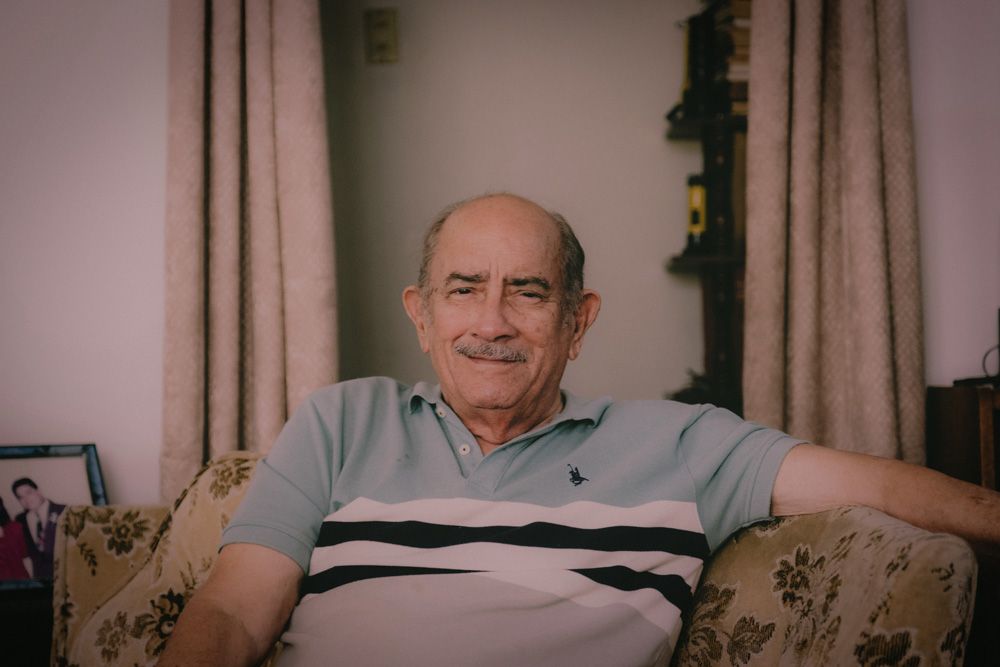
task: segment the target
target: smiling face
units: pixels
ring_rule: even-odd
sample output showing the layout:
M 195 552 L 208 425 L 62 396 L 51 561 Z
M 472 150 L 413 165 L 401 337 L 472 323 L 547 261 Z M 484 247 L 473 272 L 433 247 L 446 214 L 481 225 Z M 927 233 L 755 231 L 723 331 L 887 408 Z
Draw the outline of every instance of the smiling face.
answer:
M 504 194 L 474 200 L 451 213 L 441 229 L 429 268 L 427 287 L 423 293 L 414 285 L 404 291 L 404 304 L 415 325 L 422 349 L 429 354 L 447 403 L 464 419 L 473 414 L 480 418 L 492 416 L 531 428 L 558 410 L 560 400 L 559 385 L 566 363 L 579 354 L 584 332 L 596 316 L 599 300 L 596 294 L 587 290 L 579 308 L 568 317 L 564 310 L 559 231 L 551 217 L 536 204 Z

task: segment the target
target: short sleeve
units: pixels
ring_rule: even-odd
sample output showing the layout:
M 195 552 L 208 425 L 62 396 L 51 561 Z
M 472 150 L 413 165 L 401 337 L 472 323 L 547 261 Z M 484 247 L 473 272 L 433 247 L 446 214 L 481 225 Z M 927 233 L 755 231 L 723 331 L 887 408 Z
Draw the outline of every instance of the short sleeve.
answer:
M 710 546 L 714 550 L 732 533 L 741 527 L 770 516 L 770 499 L 775 478 L 787 451 L 803 441 L 791 437 L 782 432 L 745 421 L 729 411 L 705 405 L 702 410 L 682 433 L 679 445 L 681 455 L 695 484 L 699 516 Z
M 318 409 L 315 395 L 304 402 L 285 426 L 267 457 L 260 463 L 244 499 L 222 535 L 222 546 L 234 543 L 252 543 L 272 548 L 293 558 L 306 573 L 322 521 L 329 512 L 329 501 L 335 473 L 339 468 L 339 433 L 337 413 Z

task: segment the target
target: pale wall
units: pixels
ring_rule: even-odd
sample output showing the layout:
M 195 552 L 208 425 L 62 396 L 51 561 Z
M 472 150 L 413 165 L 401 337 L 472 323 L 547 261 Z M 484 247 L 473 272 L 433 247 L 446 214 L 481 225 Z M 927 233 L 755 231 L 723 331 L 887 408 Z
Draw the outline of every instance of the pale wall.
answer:
M 908 9 L 917 157 L 918 199 L 921 227 L 926 363 L 926 377 L 929 384 L 950 385 L 953 379 L 983 375 L 981 363 L 985 351 L 998 343 L 997 316 L 1000 300 L 1000 76 L 1000 4 L 994 0 L 961 0 L 949 3 L 936 0 L 909 0 Z M 986 367 L 993 373 L 998 373 L 998 352 L 993 352 Z
M 408 381 L 432 376 L 399 303 L 400 290 L 416 278 L 419 239 L 429 220 L 447 203 L 486 191 L 511 190 L 561 212 L 572 222 L 588 255 L 586 283 L 604 295 L 603 312 L 586 340 L 581 359 L 570 364 L 565 386 L 586 396 L 609 393 L 617 398 L 657 398 L 688 383 L 687 368 L 702 369 L 700 289 L 693 279 L 666 274 L 663 262 L 685 246 L 686 174 L 702 170 L 700 148 L 695 142 L 666 142 L 664 115 L 679 98 L 683 66 L 683 32 L 675 24 L 700 6 L 695 2 L 577 0 L 480 2 L 460 0 L 402 0 L 391 4 L 399 6 L 400 62 L 393 65 L 366 65 L 363 57 L 362 8 L 384 4 L 358 0 L 335 3 L 328 22 L 333 70 L 335 193 L 341 292 L 342 369 L 347 377 L 382 373 Z
M 166 3 L 133 1 L 2 0 L 0 8 L 0 443 L 97 442 L 110 499 L 123 502 L 155 502 L 158 498 L 158 451 L 161 435 L 166 109 Z M 58 489 L 49 489 L 50 496 L 59 500 Z
M 700 365 L 700 334 L 676 328 L 697 319 L 696 288 L 662 272 L 660 263 L 684 242 L 669 216 L 684 204 L 678 185 L 698 158 L 661 139 L 662 115 L 678 94 L 676 51 L 658 44 L 676 34 L 668 16 L 680 16 L 691 3 L 646 3 L 634 40 L 621 42 L 632 20 L 619 2 L 595 3 L 527 3 L 523 21 L 498 19 L 505 33 L 475 36 L 489 5 L 481 2 L 465 10 L 403 20 L 403 62 L 374 75 L 353 64 L 358 105 L 356 141 L 375 139 L 372 152 L 339 143 L 342 153 L 360 157 L 339 167 L 355 189 L 338 193 L 338 206 L 375 230 L 340 228 L 342 255 L 359 254 L 355 269 L 367 284 L 360 295 L 342 294 L 356 320 L 344 322 L 346 339 L 354 326 L 374 337 L 363 363 L 376 368 L 383 358 L 409 380 L 426 372 L 396 304 L 396 292 L 412 275 L 418 230 L 442 202 L 480 189 L 510 187 L 540 198 L 571 216 L 592 254 L 589 282 L 602 288 L 608 304 L 570 380 L 577 387 L 654 396 L 672 386 L 688 365 Z M 155 502 L 161 418 L 167 6 L 165 2 L 3 0 L 0 4 L 0 403 L 0 443 L 97 441 L 114 502 Z M 995 339 L 1000 240 L 998 109 L 996 74 L 1000 61 L 992 35 L 1000 33 L 1000 6 L 989 0 L 962 0 L 959 13 L 931 0 L 909 1 L 924 255 L 928 380 L 939 383 L 977 372 L 982 353 Z M 497 86 L 525 85 L 533 99 L 529 107 L 486 85 L 456 88 L 471 58 Z M 449 41 L 461 56 L 411 50 L 431 33 Z M 524 70 L 530 54 L 539 56 L 530 63 L 543 82 L 535 82 Z M 650 303 L 654 314 L 635 313 L 632 303 Z M 592 155 L 609 167 L 567 159 Z M 590 191 L 601 173 L 611 173 L 596 194 Z M 510 39 L 522 29 L 540 41 Z M 405 190 L 383 190 L 377 183 L 404 184 Z M 492 125 L 465 115 L 491 113 Z M 637 327 L 665 321 L 664 329 L 644 331 Z M 434 149 L 439 140 L 454 149 L 443 155 Z M 356 33 L 335 48 L 351 50 Z M 424 190 L 411 182 L 424 169 Z M 565 23 L 570 5 L 582 14 Z M 404 236 L 382 236 L 392 229 L 405 229 Z M 586 35 L 588 48 L 573 44 Z M 431 74 L 432 63 L 447 75 Z

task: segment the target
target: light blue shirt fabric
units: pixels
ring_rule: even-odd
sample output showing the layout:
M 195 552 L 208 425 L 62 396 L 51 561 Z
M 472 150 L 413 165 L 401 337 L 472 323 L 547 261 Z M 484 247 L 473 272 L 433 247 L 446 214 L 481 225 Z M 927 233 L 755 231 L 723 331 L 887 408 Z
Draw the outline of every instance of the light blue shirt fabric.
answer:
M 472 434 L 442 399 L 439 386 L 419 382 L 413 389 L 385 377 L 343 382 L 315 392 L 291 418 L 267 458 L 260 463 L 245 500 L 224 532 L 223 544 L 249 542 L 273 548 L 293 558 L 307 574 L 303 598 L 283 639 L 291 645 L 282 664 L 309 664 L 333 649 L 348 664 L 376 664 L 397 661 L 460 664 L 587 664 L 605 650 L 608 664 L 648 664 L 669 655 L 680 629 L 679 617 L 700 577 L 702 561 L 737 528 L 769 516 L 771 489 L 782 459 L 799 440 L 743 420 L 723 409 L 664 401 L 584 400 L 564 391 L 564 408 L 553 420 L 483 456 Z M 528 663 L 522 647 L 510 640 L 543 625 L 575 640 L 570 651 L 565 641 L 547 648 L 542 640 L 532 646 Z M 402 635 L 373 633 L 355 619 L 377 616 L 379 629 L 403 625 Z M 479 622 L 482 630 L 467 642 L 456 640 L 453 628 Z

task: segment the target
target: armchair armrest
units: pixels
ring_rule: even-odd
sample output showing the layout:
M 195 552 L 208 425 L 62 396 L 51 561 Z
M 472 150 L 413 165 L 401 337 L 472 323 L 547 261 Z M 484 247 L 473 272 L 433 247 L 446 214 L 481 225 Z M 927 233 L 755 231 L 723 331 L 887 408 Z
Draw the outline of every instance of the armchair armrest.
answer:
M 171 507 L 71 507 L 63 512 L 57 537 L 54 588 L 54 626 L 51 665 L 154 665 L 185 603 L 207 576 L 216 558 L 220 534 L 240 502 L 261 455 L 247 452 L 233 452 L 223 455 L 206 465 Z
M 169 508 L 165 506 L 93 506 L 79 505 L 67 507 L 60 515 L 54 549 L 53 596 L 54 615 L 53 624 L 53 656 L 64 655 L 66 647 L 74 641 L 78 630 L 97 609 L 129 582 L 149 559 L 152 545 L 156 541 Z
M 907 664 L 912 656 L 934 664 L 961 664 L 972 615 L 977 567 L 971 547 L 958 537 L 925 531 L 866 507 L 848 507 L 821 513 L 780 519 L 743 529 L 720 548 L 707 564 L 673 659 L 675 665 L 732 663 L 783 664 Z

